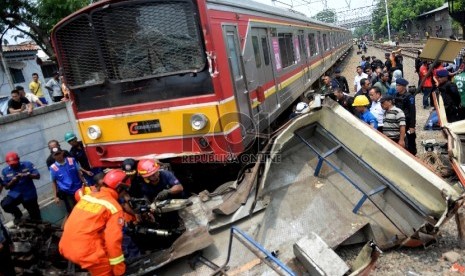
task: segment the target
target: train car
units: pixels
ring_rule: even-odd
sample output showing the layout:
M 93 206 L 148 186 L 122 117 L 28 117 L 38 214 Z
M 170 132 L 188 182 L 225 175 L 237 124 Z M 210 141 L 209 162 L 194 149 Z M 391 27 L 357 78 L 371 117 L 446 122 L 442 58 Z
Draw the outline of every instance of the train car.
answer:
M 113 167 L 129 156 L 136 159 L 149 156 L 160 159 L 179 160 L 184 163 L 222 163 L 235 160 L 250 148 L 257 136 L 261 134 L 329 69 L 353 45 L 350 30 L 315 21 L 297 13 L 246 0 L 104 0 L 91 5 L 65 18 L 55 26 L 51 35 L 60 68 L 71 90 L 72 108 L 91 166 Z

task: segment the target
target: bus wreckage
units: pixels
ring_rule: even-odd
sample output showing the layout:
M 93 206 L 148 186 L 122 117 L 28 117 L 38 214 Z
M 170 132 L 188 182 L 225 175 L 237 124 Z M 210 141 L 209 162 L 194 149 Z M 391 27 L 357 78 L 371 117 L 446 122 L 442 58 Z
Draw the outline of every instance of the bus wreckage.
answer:
M 400 246 L 418 246 L 431 244 L 435 241 L 441 225 L 455 214 L 464 201 L 462 187 L 450 185 L 405 150 L 352 115 L 341 106 L 330 99 L 325 99 L 322 106 L 314 101 L 311 111 L 292 120 L 273 138 L 259 155 L 260 161 L 250 166 L 238 180 L 226 183 L 211 193 L 206 191 L 191 197 L 187 203 L 178 201 L 150 208 L 168 212 L 178 212 L 183 225 L 183 231 L 172 244 L 161 250 L 155 250 L 127 263 L 127 275 L 148 275 L 152 273 L 172 275 L 236 274 L 247 271 L 253 275 L 266 273 L 272 269 L 282 275 L 292 275 L 310 271 L 325 275 L 343 275 L 347 273 L 358 275 L 369 272 L 382 250 Z M 366 243 L 351 268 L 332 250 L 345 245 Z

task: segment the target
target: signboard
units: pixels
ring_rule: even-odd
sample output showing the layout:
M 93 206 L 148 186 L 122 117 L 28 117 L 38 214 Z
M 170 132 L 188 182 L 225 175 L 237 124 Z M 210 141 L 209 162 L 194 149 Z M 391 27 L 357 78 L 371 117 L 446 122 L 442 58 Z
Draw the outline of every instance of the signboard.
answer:
M 127 124 L 130 135 L 146 134 L 147 133 L 161 132 L 161 127 L 160 123 L 158 119 L 154 119 L 156 120 L 152 120 L 133 122 L 128 122 Z
M 272 39 L 272 43 L 273 49 L 276 65 L 277 72 L 282 70 L 282 65 L 280 57 L 280 53 L 279 40 L 277 37 L 273 37 Z

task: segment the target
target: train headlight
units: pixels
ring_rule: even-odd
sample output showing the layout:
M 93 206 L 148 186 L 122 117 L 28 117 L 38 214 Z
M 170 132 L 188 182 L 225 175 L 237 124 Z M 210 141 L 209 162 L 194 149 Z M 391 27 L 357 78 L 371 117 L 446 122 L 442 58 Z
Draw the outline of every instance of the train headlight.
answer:
M 88 137 L 93 140 L 96 140 L 100 138 L 102 133 L 100 127 L 96 125 L 92 125 L 88 127 L 87 132 Z
M 193 129 L 198 131 L 199 130 L 203 129 L 207 124 L 208 122 L 208 118 L 203 114 L 198 113 L 191 116 L 190 122 Z

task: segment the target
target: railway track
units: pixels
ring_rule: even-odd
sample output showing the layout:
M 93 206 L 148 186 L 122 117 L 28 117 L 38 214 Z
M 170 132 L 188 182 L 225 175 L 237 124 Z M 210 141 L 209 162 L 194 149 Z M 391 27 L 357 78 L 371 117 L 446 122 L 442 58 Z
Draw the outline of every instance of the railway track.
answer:
M 415 43 L 405 44 L 398 47 L 399 46 L 394 46 L 377 43 L 373 43 L 373 47 L 375 47 L 381 49 L 386 52 L 391 52 L 395 50 L 402 49 L 402 55 L 405 56 L 415 59 L 417 55 L 418 50 L 423 49 L 424 45 L 424 44 Z

